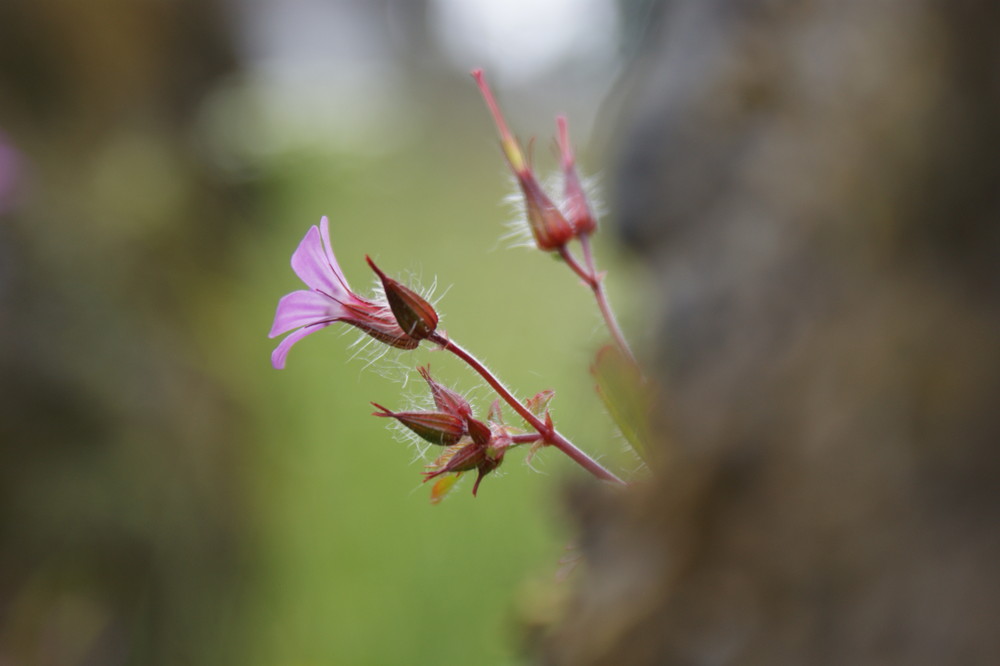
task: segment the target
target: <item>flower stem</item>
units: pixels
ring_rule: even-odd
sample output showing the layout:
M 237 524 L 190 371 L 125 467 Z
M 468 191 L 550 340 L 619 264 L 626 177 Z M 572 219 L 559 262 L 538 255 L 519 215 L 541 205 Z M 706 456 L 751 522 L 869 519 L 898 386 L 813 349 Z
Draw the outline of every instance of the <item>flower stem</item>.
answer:
M 611 308 L 603 284 L 602 278 L 597 272 L 590 245 L 588 234 L 582 234 L 579 238 L 584 255 L 585 267 L 580 264 L 565 245 L 559 249 L 560 255 L 571 269 L 590 287 L 594 294 L 598 307 L 617 346 L 629 359 L 635 362 L 635 357 L 630 348 Z
M 581 266 L 565 244 L 559 248 L 559 253 L 561 257 L 572 270 L 592 289 L 596 289 L 596 283 L 600 281 L 592 273 L 582 266 Z
M 435 333 L 430 336 L 428 340 L 439 345 L 461 359 L 487 381 L 487 382 L 508 405 L 537 430 L 543 441 L 559 449 L 579 465 L 599 479 L 625 485 L 624 481 L 605 468 L 577 447 L 553 427 L 548 425 L 536 416 L 512 394 L 494 374 L 469 352 L 441 334 Z

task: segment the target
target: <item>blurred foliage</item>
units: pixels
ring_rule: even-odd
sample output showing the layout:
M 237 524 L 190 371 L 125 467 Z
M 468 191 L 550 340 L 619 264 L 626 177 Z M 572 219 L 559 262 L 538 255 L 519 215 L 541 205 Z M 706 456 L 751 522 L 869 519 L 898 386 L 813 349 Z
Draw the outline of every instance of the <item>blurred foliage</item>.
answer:
M 591 367 L 596 384 L 596 389 L 610 416 L 637 455 L 645 459 L 649 452 L 651 417 L 655 410 L 656 396 L 651 382 L 643 376 L 637 364 L 616 346 L 606 345 L 599 350 Z

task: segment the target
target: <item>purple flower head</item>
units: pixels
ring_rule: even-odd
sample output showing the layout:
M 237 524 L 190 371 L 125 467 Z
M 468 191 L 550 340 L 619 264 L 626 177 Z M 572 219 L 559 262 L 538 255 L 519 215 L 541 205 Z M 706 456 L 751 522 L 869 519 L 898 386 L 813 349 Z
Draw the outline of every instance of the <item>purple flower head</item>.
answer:
M 302 338 L 335 322 L 343 322 L 356 327 L 379 341 L 401 349 L 414 349 L 420 342 L 406 334 L 399 326 L 387 303 L 363 298 L 351 290 L 333 252 L 329 237 L 328 218 L 323 216 L 319 227 L 311 227 L 292 256 L 291 263 L 293 270 L 309 289 L 296 291 L 286 295 L 279 302 L 269 337 L 273 338 L 292 331 L 272 352 L 272 364 L 277 369 L 283 369 L 289 349 Z

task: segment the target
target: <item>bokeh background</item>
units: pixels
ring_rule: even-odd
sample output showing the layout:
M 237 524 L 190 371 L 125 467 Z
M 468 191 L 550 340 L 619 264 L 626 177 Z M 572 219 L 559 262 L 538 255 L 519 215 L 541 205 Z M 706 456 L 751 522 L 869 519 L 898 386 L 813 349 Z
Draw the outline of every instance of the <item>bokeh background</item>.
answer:
M 567 270 L 536 252 L 507 249 L 499 239 L 512 212 L 500 202 L 511 189 L 488 116 L 467 71 L 483 66 L 520 136 L 538 138 L 534 152 L 543 171 L 554 166 L 550 142 L 556 113 L 567 113 L 583 166 L 599 180 L 614 85 L 642 29 L 645 4 L 595 0 L 524 2 L 477 0 L 96 0 L 92 2 L 7 0 L 0 4 L 0 664 L 519 664 L 537 629 L 555 616 L 565 591 L 555 575 L 572 535 L 561 509 L 561 482 L 581 473 L 556 455 L 540 454 L 529 470 L 518 453 L 471 498 L 468 479 L 440 506 L 431 506 L 416 452 L 369 415 L 369 399 L 400 408 L 419 387 L 404 383 L 407 368 L 430 362 L 437 376 L 471 393 L 479 410 L 491 399 L 468 372 L 429 350 L 389 355 L 376 372 L 333 327 L 296 345 L 284 372 L 270 368 L 268 331 L 278 298 L 299 286 L 287 261 L 306 229 L 328 214 L 337 256 L 356 288 L 372 282 L 361 258 L 368 252 L 388 271 L 438 285 L 444 329 L 487 361 L 523 395 L 555 388 L 554 414 L 564 431 L 611 466 L 631 466 L 591 390 L 588 362 L 603 336 L 592 303 Z M 610 288 L 626 327 L 640 339 L 643 319 L 638 277 L 603 233 L 598 258 L 615 273 Z
M 998 10 L 996 3 L 682 0 L 243 0 L 3 0 L 0 4 L 0 664 L 594 664 L 997 664 L 1000 652 L 999 485 L 1000 308 Z M 624 494 L 592 482 L 560 456 L 510 457 L 473 500 L 468 479 L 442 506 L 430 506 L 417 452 L 369 415 L 369 399 L 397 408 L 424 390 L 404 372 L 423 362 L 484 409 L 489 398 L 466 369 L 428 350 L 391 354 L 371 368 L 333 328 L 298 343 L 284 372 L 270 368 L 268 330 L 278 298 L 299 286 L 287 262 L 308 227 L 328 214 L 340 262 L 356 287 L 372 283 L 361 258 L 368 252 L 389 272 L 438 289 L 444 329 L 487 361 L 524 396 L 553 387 L 559 428 L 620 473 L 635 468 L 592 393 L 587 366 L 604 335 L 587 293 L 561 265 L 533 251 L 504 249 L 509 184 L 490 119 L 467 72 L 484 66 L 517 132 L 534 142 L 538 167 L 551 172 L 553 117 L 566 112 L 585 169 L 613 191 L 598 250 L 627 333 L 661 383 L 650 473 Z M 568 542 L 587 563 L 567 585 L 556 576 Z M 619 255 L 615 232 L 636 252 Z

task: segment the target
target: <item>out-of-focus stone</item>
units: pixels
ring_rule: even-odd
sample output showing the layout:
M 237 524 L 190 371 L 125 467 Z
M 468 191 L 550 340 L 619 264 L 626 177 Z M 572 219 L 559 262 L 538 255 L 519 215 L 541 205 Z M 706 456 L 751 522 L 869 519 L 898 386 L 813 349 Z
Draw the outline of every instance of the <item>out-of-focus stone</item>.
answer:
M 1000 156 L 1000 51 L 996 37 L 1000 8 L 988 3 L 819 2 L 667 2 L 629 76 L 621 119 L 615 212 L 623 238 L 653 267 L 660 290 L 660 347 L 648 350 L 665 388 L 660 416 L 667 429 L 653 477 L 626 495 L 574 494 L 588 566 L 573 603 L 545 646 L 545 659 L 554 664 L 990 664 L 1000 662 L 1000 529 L 1000 352 Z

